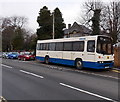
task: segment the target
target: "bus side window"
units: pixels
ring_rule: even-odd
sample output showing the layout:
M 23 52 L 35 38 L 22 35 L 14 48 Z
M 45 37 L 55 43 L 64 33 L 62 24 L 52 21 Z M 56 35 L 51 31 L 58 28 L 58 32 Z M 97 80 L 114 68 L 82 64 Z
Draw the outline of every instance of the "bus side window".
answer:
M 56 51 L 63 51 L 63 43 L 61 42 L 57 42 L 56 45 Z
M 41 43 L 40 46 L 40 50 L 43 50 L 43 43 Z
M 43 50 L 43 43 L 40 44 L 40 49 Z
M 50 43 L 49 46 L 49 50 L 51 51 L 55 51 L 55 43 Z
M 72 42 L 64 42 L 64 51 L 72 51 Z
M 43 47 L 43 50 L 45 50 L 46 44 L 44 43 L 42 47 Z
M 79 51 L 84 51 L 84 41 L 80 41 L 79 44 L 80 44 L 80 48 Z
M 46 43 L 46 50 L 49 50 L 49 45 L 50 44 Z
M 38 43 L 36 48 L 38 49 L 36 50 L 40 50 L 40 43 Z
M 95 50 L 95 41 L 93 40 L 89 41 L 87 43 L 87 51 L 90 52 L 94 52 Z
M 80 41 L 78 42 L 73 42 L 73 51 L 84 51 L 84 41 Z
M 79 42 L 73 42 L 73 51 L 79 51 L 80 47 L 80 46 Z

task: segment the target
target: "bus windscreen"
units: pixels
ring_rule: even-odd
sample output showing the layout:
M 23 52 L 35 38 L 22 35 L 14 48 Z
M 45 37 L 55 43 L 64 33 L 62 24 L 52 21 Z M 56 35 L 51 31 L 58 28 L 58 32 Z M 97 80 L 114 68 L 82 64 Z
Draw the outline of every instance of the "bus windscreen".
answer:
M 97 42 L 97 53 L 106 54 L 113 54 L 113 52 L 112 39 L 109 37 L 103 37 L 99 36 Z

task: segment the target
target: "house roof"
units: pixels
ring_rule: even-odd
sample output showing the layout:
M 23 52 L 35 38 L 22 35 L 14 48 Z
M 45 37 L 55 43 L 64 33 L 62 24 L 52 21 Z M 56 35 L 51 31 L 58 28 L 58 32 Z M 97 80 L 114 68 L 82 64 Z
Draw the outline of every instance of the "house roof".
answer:
M 80 25 L 76 22 L 74 22 L 72 26 L 68 29 L 65 29 L 64 32 L 65 34 L 72 33 L 75 31 L 75 32 L 86 33 L 84 34 L 88 33 L 86 34 L 91 34 L 91 30 L 84 26 L 85 25 Z

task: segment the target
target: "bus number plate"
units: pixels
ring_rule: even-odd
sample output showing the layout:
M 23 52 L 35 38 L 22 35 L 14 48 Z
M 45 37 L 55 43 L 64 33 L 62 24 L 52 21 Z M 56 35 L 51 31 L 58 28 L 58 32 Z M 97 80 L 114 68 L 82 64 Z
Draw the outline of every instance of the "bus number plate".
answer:
M 109 66 L 105 66 L 105 68 L 109 68 Z

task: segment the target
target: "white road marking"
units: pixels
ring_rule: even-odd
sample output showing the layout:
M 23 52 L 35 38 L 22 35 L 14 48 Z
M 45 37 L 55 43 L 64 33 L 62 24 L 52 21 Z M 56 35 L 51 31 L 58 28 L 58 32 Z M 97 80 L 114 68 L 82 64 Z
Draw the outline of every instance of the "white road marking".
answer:
M 36 77 L 40 78 L 44 78 L 44 77 L 33 73 L 22 70 L 19 70 L 22 72 Z
M 89 92 L 85 90 L 74 87 L 63 83 L 60 83 L 60 85 L 73 89 L 87 94 L 101 98 L 107 100 L 115 102 L 118 102 L 114 100 L 100 95 Z
M 13 67 L 3 64 L 0 65 L 11 69 L 13 68 Z
M 0 102 L 7 102 L 7 101 L 4 97 L 0 96 Z

